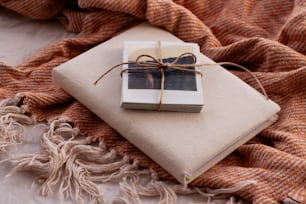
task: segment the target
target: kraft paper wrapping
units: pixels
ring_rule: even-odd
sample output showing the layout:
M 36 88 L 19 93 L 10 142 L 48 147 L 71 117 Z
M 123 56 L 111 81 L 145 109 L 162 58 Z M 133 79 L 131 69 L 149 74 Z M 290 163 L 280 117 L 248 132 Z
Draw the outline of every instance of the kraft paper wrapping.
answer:
M 136 146 L 175 177 L 179 182 L 185 185 L 215 164 L 276 120 L 280 107 L 272 101 L 267 99 L 261 94 L 234 75 L 218 65 L 204 67 L 202 81 L 205 106 L 200 113 L 159 112 L 155 111 L 129 110 L 120 108 L 121 86 L 120 69 L 115 70 L 102 79 L 96 87 L 92 84 L 99 75 L 114 65 L 122 62 L 123 42 L 128 40 L 133 41 L 182 41 L 173 35 L 161 29 L 145 23 L 137 26 L 101 44 L 56 68 L 53 73 L 54 81 L 93 112 L 115 129 L 124 137 Z M 200 63 L 215 63 L 200 53 Z

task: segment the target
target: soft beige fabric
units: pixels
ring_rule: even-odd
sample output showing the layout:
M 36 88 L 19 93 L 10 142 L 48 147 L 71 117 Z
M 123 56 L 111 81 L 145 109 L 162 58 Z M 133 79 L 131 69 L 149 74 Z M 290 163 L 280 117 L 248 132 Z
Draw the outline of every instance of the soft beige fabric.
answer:
M 55 21 L 34 21 L 26 17 L 20 16 L 14 13 L 4 9 L 0 7 L 0 42 L 0 62 L 10 65 L 15 66 L 21 63 L 28 58 L 33 55 L 39 50 L 51 43 L 55 43 L 59 40 L 75 36 L 77 34 L 69 32 L 59 23 Z

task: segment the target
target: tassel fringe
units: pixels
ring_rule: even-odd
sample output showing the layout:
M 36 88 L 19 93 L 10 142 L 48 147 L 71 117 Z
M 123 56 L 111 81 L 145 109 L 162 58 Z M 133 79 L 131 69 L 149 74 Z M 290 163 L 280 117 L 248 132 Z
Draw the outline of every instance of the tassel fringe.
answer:
M 173 184 L 160 181 L 152 180 L 146 185 L 142 185 L 140 181 L 140 177 L 136 174 L 132 176 L 129 175 L 123 178 L 123 180 L 120 184 L 122 194 L 121 198 L 117 199 L 116 203 L 135 204 L 142 203 L 140 197 L 140 196 L 147 197 L 155 197 L 159 196 L 159 200 L 158 204 L 168 204 L 177 203 L 178 199 L 177 195 L 190 195 L 197 194 L 205 198 L 206 203 L 213 204 L 221 203 L 224 204 L 241 204 L 245 203 L 244 201 L 235 197 L 230 195 L 229 193 L 233 193 L 249 185 L 254 184 L 254 181 L 247 181 L 239 183 L 233 187 L 228 189 L 224 188 L 219 191 L 219 189 L 211 190 L 213 189 L 206 189 L 200 190 L 199 188 L 189 189 L 191 188 L 186 188 L 182 185 Z M 213 190 L 215 192 L 209 192 Z M 223 193 L 225 190 L 226 194 Z
M 227 195 L 254 183 L 254 181 L 248 181 L 238 184 L 232 188 L 220 189 L 195 189 L 186 188 L 182 185 L 160 181 L 157 181 L 153 173 L 146 169 L 139 169 L 137 160 L 130 164 L 129 158 L 119 156 L 115 150 L 107 150 L 103 141 L 95 142 L 88 137 L 79 137 L 79 129 L 70 125 L 65 119 L 51 121 L 42 134 L 41 141 L 42 150 L 37 153 L 25 154 L 4 160 L 12 164 L 13 168 L 7 176 L 8 177 L 18 172 L 28 171 L 38 175 L 33 183 L 32 187 L 39 185 L 41 194 L 45 196 L 49 196 L 56 193 L 61 199 L 71 199 L 75 203 L 88 203 L 88 199 L 91 203 L 108 203 L 103 193 L 99 189 L 97 184 L 109 182 L 115 182 L 119 183 L 121 193 L 121 197 L 115 200 L 114 203 L 138 204 L 142 203 L 141 197 L 159 197 L 159 204 L 168 204 L 177 203 L 178 199 L 178 195 L 187 195 L 195 194 L 203 197 L 210 203 L 217 203 L 213 201 L 221 196 L 226 199 L 228 204 L 237 204 L 241 201 L 236 202 L 235 197 Z M 27 109 L 25 105 L 20 105 L 20 100 L 17 96 L 16 99 L 8 99 L 0 101 L 0 152 L 8 152 L 10 146 L 23 143 L 25 132 L 25 126 L 34 124 L 35 122 L 27 113 Z M 151 178 L 148 182 L 147 178 Z
M 26 106 L 17 107 L 18 102 L 19 104 L 19 99 L 17 98 L 15 99 L 10 99 L 2 100 L 0 103 L 0 152 L 8 152 L 9 148 L 16 145 L 21 143 L 24 138 L 24 131 L 25 133 L 24 125 L 28 125 L 33 124 L 33 120 L 29 116 L 25 115 L 26 110 Z

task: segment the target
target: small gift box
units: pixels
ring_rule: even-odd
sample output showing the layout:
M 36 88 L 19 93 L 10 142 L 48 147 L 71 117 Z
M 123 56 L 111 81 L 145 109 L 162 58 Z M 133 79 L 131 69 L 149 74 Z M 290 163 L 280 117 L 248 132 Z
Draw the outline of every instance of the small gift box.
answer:
M 202 74 L 196 64 L 196 60 L 199 53 L 199 48 L 197 44 L 189 43 L 145 41 L 146 42 L 130 41 L 124 42 L 123 55 L 123 62 L 125 62 L 122 67 L 122 88 L 121 107 L 131 109 L 143 109 L 169 111 L 194 112 L 200 112 L 203 106 L 202 82 L 201 78 Z

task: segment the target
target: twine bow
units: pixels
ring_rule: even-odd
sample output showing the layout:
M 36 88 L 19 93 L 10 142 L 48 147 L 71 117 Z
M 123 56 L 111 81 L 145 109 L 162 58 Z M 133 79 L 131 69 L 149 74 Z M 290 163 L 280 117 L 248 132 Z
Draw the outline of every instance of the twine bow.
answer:
M 158 111 L 160 111 L 162 107 L 163 101 L 163 96 L 165 80 L 165 70 L 170 69 L 175 69 L 175 70 L 191 72 L 203 76 L 203 73 L 192 68 L 197 66 L 201 66 L 224 65 L 231 65 L 239 68 L 249 73 L 256 81 L 260 87 L 262 92 L 267 100 L 269 98 L 263 86 L 256 76 L 248 69 L 238 64 L 230 62 L 223 62 L 208 64 L 196 64 L 197 59 L 196 55 L 190 52 L 187 52 L 180 55 L 171 63 L 164 63 L 163 61 L 161 43 L 162 42 L 158 41 L 158 59 L 150 55 L 144 54 L 138 56 L 135 61 L 124 62 L 119 64 L 115 65 L 102 74 L 94 83 L 95 85 L 105 76 L 110 72 L 115 69 L 125 64 L 130 65 L 135 63 L 138 67 L 132 67 L 123 69 L 120 73 L 121 78 L 123 73 L 132 70 L 160 70 L 161 76 L 160 93 L 160 97 Z M 192 56 L 194 63 L 190 64 L 177 64 L 179 60 L 186 56 Z M 142 60 L 145 58 L 149 58 L 153 61 Z

